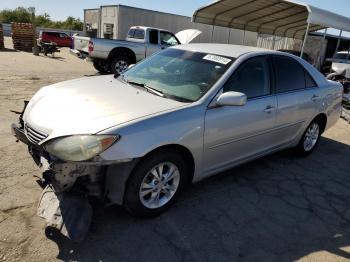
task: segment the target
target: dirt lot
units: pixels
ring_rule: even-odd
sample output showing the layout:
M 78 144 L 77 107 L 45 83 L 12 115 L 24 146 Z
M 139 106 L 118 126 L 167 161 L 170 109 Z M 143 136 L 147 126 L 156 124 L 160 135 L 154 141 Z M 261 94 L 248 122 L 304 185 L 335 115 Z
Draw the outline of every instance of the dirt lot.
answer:
M 0 261 L 202 261 L 350 261 L 350 125 L 342 120 L 324 135 L 319 147 L 313 155 L 305 159 L 295 158 L 288 151 L 276 154 L 235 169 L 191 187 L 170 211 L 157 218 L 145 220 L 130 217 L 122 208 L 116 207 L 104 208 L 96 207 L 92 230 L 85 242 L 76 245 L 56 234 L 45 235 L 45 223 L 35 215 L 37 202 L 41 191 L 33 176 L 40 176 L 39 171 L 29 156 L 24 145 L 15 143 L 9 129 L 10 123 L 16 120 L 16 116 L 10 113 L 10 109 L 20 110 L 24 99 L 28 99 L 42 86 L 57 82 L 95 73 L 91 65 L 70 55 L 66 49 L 55 59 L 9 50 L 0 52 L 0 246 Z M 11 48 L 11 42 L 6 38 L 6 47 Z

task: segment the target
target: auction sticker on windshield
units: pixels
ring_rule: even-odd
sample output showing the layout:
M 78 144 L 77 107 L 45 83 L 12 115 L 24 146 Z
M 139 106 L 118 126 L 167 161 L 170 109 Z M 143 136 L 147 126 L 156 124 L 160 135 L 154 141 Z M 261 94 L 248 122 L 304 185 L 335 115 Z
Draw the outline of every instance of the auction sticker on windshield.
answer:
M 215 62 L 226 65 L 231 62 L 231 59 L 230 59 L 216 55 L 213 55 L 209 54 L 202 58 L 209 61 Z

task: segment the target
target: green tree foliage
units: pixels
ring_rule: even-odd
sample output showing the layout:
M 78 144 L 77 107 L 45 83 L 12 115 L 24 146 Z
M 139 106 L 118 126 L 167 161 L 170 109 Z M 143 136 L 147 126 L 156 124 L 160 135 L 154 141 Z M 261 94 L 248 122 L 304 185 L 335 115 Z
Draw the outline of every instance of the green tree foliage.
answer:
M 66 29 L 75 30 L 83 30 L 83 22 L 79 18 L 75 18 L 70 16 L 64 21 L 52 21 L 50 16 L 47 12 L 36 16 L 35 21 L 36 19 L 36 25 L 38 26 L 50 28 Z M 9 23 L 13 22 L 24 23 L 31 23 L 31 15 L 30 11 L 26 8 L 22 7 L 18 7 L 12 10 L 7 9 L 0 11 L 0 23 Z

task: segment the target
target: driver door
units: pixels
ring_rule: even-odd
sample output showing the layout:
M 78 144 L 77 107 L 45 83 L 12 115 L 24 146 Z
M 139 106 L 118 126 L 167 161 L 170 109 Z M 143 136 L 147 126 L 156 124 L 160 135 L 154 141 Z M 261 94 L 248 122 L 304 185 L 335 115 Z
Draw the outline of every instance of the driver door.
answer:
M 248 99 L 246 105 L 242 106 L 229 106 L 208 108 L 205 118 L 204 147 L 204 167 L 203 172 L 209 174 L 224 169 L 252 157 L 257 156 L 271 149 L 276 145 L 274 141 L 273 130 L 275 126 L 277 103 L 276 97 L 272 91 L 270 77 L 270 64 L 267 56 L 259 56 L 248 60 L 241 65 L 224 85 L 222 92 L 227 92 L 234 91 L 246 94 Z

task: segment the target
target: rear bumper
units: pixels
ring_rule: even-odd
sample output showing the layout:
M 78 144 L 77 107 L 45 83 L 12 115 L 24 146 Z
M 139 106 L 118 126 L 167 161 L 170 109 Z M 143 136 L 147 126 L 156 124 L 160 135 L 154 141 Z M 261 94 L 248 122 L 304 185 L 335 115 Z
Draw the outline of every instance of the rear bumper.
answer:
M 71 54 L 78 58 L 83 59 L 88 58 L 89 55 L 87 55 L 89 54 L 75 49 L 70 49 L 70 54 Z

